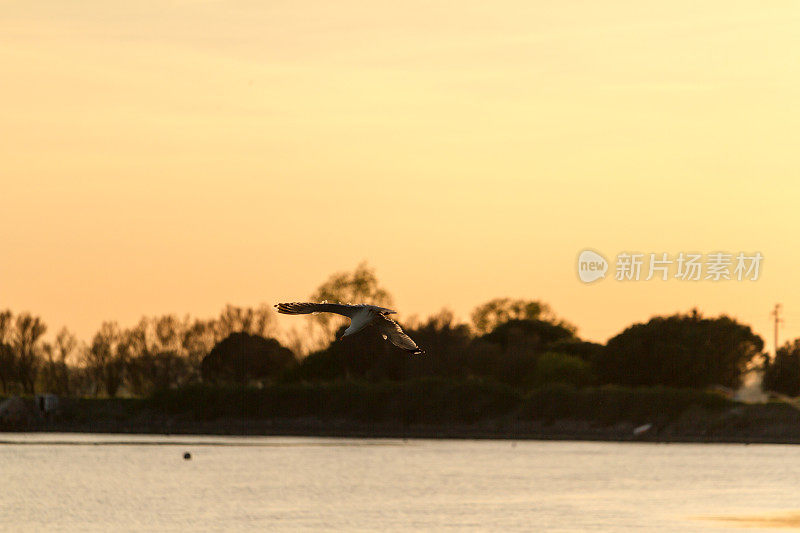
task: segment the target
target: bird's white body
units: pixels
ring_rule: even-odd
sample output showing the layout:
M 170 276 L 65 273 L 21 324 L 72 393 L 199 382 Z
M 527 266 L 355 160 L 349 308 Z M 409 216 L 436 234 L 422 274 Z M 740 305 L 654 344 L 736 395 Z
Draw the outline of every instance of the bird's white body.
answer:
M 351 317 L 351 322 L 348 328 L 344 332 L 342 336 L 347 336 L 355 333 L 363 329 L 371 323 L 380 313 L 375 311 L 369 306 L 364 306 L 355 312 Z

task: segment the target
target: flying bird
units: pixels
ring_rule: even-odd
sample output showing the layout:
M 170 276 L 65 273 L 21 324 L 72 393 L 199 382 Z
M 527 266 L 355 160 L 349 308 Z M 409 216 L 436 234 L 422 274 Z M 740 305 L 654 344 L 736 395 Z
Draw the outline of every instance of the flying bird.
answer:
M 350 318 L 351 322 L 349 326 L 344 332 L 341 338 L 354 334 L 371 324 L 377 327 L 385 340 L 389 340 L 394 345 L 414 355 L 425 353 L 401 328 L 398 324 L 386 315 L 395 314 L 397 311 L 367 304 L 315 303 L 295 303 L 280 303 L 275 305 L 279 313 L 292 315 L 325 312 L 338 314 Z

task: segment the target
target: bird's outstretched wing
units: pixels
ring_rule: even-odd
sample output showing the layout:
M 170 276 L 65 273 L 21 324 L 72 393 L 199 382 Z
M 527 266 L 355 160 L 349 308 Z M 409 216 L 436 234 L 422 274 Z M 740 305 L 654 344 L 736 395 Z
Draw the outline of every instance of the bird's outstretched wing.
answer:
M 404 350 L 413 354 L 413 355 L 424 354 L 425 352 L 419 348 L 415 342 L 408 336 L 396 322 L 384 315 L 379 315 L 374 319 L 374 323 L 379 329 L 384 338 L 389 340 L 393 344 Z
M 275 305 L 279 313 L 292 315 L 303 314 L 307 314 L 319 312 L 329 312 L 339 314 L 350 318 L 363 307 L 362 306 L 337 303 L 306 303 L 294 302 L 292 303 L 279 303 Z
M 371 309 L 376 312 L 380 313 L 381 314 L 396 314 L 397 312 L 393 310 L 373 305 L 369 304 L 361 304 L 360 307 L 363 307 Z

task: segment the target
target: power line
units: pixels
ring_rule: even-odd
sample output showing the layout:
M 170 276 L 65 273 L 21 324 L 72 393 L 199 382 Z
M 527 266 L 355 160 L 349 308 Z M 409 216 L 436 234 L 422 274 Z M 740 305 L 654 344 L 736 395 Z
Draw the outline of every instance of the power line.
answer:
M 777 356 L 778 344 L 778 334 L 779 326 L 783 321 L 780 315 L 782 305 L 780 303 L 776 303 L 774 308 L 770 315 L 774 317 L 774 352 Z

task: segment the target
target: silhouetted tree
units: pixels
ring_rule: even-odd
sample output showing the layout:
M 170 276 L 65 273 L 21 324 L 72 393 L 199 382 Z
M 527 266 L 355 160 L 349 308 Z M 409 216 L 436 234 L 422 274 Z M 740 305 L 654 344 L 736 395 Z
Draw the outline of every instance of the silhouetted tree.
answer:
M 70 386 L 70 370 L 67 362 L 77 349 L 79 344 L 77 338 L 64 327 L 57 334 L 54 344 L 44 344 L 44 350 L 46 361 L 44 366 L 45 388 L 46 391 L 62 395 L 69 395 L 71 391 Z
M 210 382 L 224 382 L 246 384 L 251 381 L 263 381 L 273 379 L 296 361 L 293 353 L 281 345 L 277 340 L 243 332 L 235 332 L 219 342 L 203 360 L 201 369 L 203 380 Z
M 561 346 L 567 343 L 577 343 L 581 341 L 574 335 L 574 329 L 563 323 L 558 323 L 537 319 L 510 319 L 495 326 L 491 332 L 475 339 L 470 347 L 465 365 L 473 375 L 490 377 L 498 381 L 522 388 L 526 388 L 541 384 L 539 360 L 542 354 L 553 351 L 555 346 Z
M 496 298 L 476 307 L 472 314 L 473 327 L 480 336 L 489 333 L 501 324 L 514 320 L 539 320 L 554 323 L 575 333 L 576 328 L 569 324 L 556 318 L 549 306 L 542 302 L 534 300 L 526 300 L 506 298 Z
M 553 352 L 545 352 L 537 357 L 533 372 L 527 379 L 526 385 L 535 387 L 557 383 L 571 385 L 575 387 L 584 387 L 592 384 L 595 378 L 589 363 L 577 356 Z
M 15 380 L 16 372 L 16 360 L 12 346 L 10 344 L 0 343 L 0 383 L 2 387 L 3 394 L 8 394 L 10 383 Z
M 489 333 L 480 337 L 479 341 L 497 345 L 503 350 L 513 349 L 541 353 L 547 350 L 553 343 L 571 340 L 577 340 L 572 330 L 562 325 L 535 319 L 513 319 L 504 322 L 497 326 Z
M 169 351 L 164 351 L 153 353 L 145 352 L 128 360 L 126 366 L 126 382 L 133 394 L 144 395 L 149 394 L 156 390 L 185 385 L 188 372 L 188 360 L 175 352 Z
M 766 363 L 762 383 L 762 388 L 766 391 L 771 391 L 790 396 L 796 396 L 800 395 L 800 339 L 795 339 L 792 343 L 787 343 L 776 351 L 775 359 Z
M 15 353 L 11 344 L 12 340 L 13 324 L 13 315 L 9 309 L 0 313 L 0 381 L 4 395 L 8 392 L 9 386 L 16 378 L 16 358 Z
M 579 358 L 586 362 L 592 363 L 600 358 L 604 349 L 604 345 L 602 344 L 586 341 L 576 338 L 565 338 L 549 343 L 548 350 L 554 352 L 574 356 Z
M 184 342 L 190 319 L 182 320 L 173 315 L 165 315 L 150 319 L 144 318 L 133 328 L 121 331 L 117 351 L 125 364 L 125 384 L 129 391 L 138 395 L 149 394 L 155 390 L 184 385 L 188 383 L 198 372 L 191 369 L 190 362 L 184 351 Z
M 408 361 L 412 356 L 383 339 L 375 327 L 371 325 L 355 334 L 333 342 L 324 349 L 312 353 L 305 357 L 293 374 L 295 379 L 312 381 L 319 380 L 352 379 L 361 379 L 369 381 L 398 381 L 404 378 Z M 336 333 L 336 338 L 340 337 L 346 328 L 342 325 Z
M 97 395 L 101 386 L 105 389 L 106 394 L 110 397 L 116 396 L 124 377 L 126 345 L 120 346 L 121 332 L 116 322 L 104 322 L 94 337 L 89 348 L 85 353 L 86 367 L 95 385 L 95 395 Z
M 167 351 L 176 352 L 181 348 L 182 333 L 186 324 L 174 315 L 165 315 L 152 320 L 155 342 L 158 347 L 159 351 Z
M 703 387 L 718 385 L 734 388 L 740 387 L 742 376 L 751 362 L 763 350 L 763 340 L 748 327 L 726 316 L 710 319 L 704 318 L 695 311 L 688 315 L 679 314 L 667 317 L 655 317 L 645 324 L 634 324 L 610 340 L 594 367 L 605 382 L 637 386 L 650 386 L 659 385 L 679 387 Z
M 211 350 L 215 344 L 214 320 L 201 320 L 197 319 L 190 323 L 184 331 L 181 343 L 183 351 L 188 359 L 189 366 L 192 370 L 193 374 L 192 379 L 199 377 L 199 373 L 202 360 Z
M 426 376 L 436 376 L 456 378 L 470 376 L 492 379 L 520 387 L 531 387 L 550 375 L 559 381 L 581 386 L 592 381 L 590 364 L 567 354 L 555 354 L 557 360 L 537 366 L 540 355 L 548 351 L 552 345 L 560 341 L 582 342 L 566 327 L 539 320 L 511 320 L 495 328 L 494 332 L 474 340 L 468 325 L 456 323 L 452 312 L 444 310 L 422 323 L 403 328 L 427 351 L 424 356 L 412 356 L 384 341 L 374 328 L 368 327 L 358 334 L 333 342 L 326 348 L 310 354 L 302 361 L 291 377 L 301 380 L 321 380 L 354 379 L 369 381 L 396 381 Z
M 40 318 L 26 313 L 17 316 L 15 333 L 12 345 L 16 358 L 17 376 L 25 392 L 31 394 L 35 393 L 35 384 L 42 362 L 40 340 L 47 328 Z
M 267 304 L 262 304 L 256 308 L 244 308 L 235 306 L 228 304 L 223 310 L 216 322 L 214 323 L 217 342 L 227 337 L 232 333 L 239 332 L 243 332 L 264 337 L 272 333 L 275 327 L 275 318 L 272 310 Z
M 149 334 L 151 320 L 143 316 L 135 327 L 119 331 L 116 344 L 112 351 L 119 356 L 124 365 L 123 379 L 125 387 L 132 393 L 141 395 L 149 390 L 149 382 L 142 368 L 147 365 L 141 364 L 141 360 L 150 358 L 151 350 L 155 342 Z
M 413 376 L 425 376 L 434 375 L 451 377 L 464 376 L 467 372 L 465 365 L 465 356 L 472 338 L 469 325 L 456 323 L 454 315 L 451 310 L 443 309 L 438 313 L 429 317 L 423 324 L 411 326 L 405 331 L 421 346 L 425 346 L 426 355 L 410 358 Z

